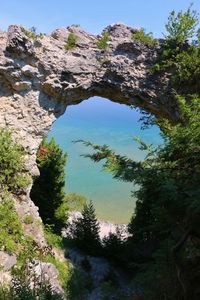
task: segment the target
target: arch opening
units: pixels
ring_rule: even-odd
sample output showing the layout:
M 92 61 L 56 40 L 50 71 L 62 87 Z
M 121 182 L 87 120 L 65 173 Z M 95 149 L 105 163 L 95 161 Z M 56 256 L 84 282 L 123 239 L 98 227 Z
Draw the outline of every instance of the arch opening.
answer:
M 135 199 L 131 195 L 131 191 L 135 190 L 132 183 L 120 182 L 112 178 L 111 174 L 106 173 L 101 169 L 102 163 L 95 164 L 88 159 L 81 157 L 81 154 L 87 153 L 91 151 L 80 144 L 73 144 L 72 141 L 82 139 L 101 145 L 106 144 L 119 153 L 141 161 L 145 154 L 138 149 L 136 142 L 132 141 L 134 136 L 139 136 L 146 142 L 150 144 L 157 144 L 161 143 L 161 139 L 158 128 L 154 126 L 146 130 L 141 130 L 141 124 L 139 120 L 141 116 L 140 112 L 135 109 L 131 109 L 129 106 L 116 103 L 104 98 L 97 97 L 93 97 L 86 101 L 82 101 L 80 104 L 68 106 L 65 113 L 55 122 L 47 138 L 54 137 L 55 141 L 68 155 L 68 159 L 66 167 L 66 184 L 65 189 L 66 193 L 73 192 L 83 194 L 93 201 L 97 213 L 97 217 L 104 220 L 108 220 L 117 223 L 127 223 L 134 210 Z

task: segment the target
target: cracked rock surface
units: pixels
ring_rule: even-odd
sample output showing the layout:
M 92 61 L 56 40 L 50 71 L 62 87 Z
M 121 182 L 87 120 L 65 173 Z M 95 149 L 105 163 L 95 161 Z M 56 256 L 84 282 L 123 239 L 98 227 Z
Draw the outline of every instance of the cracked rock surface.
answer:
M 0 126 L 12 128 L 14 133 L 27 151 L 26 167 L 32 177 L 40 175 L 36 164 L 36 153 L 42 139 L 49 131 L 54 121 L 65 112 L 68 105 L 76 104 L 93 96 L 100 96 L 116 102 L 134 106 L 158 116 L 165 116 L 173 122 L 177 121 L 179 117 L 170 82 L 171 74 L 152 74 L 151 70 L 161 52 L 159 44 L 152 47 L 144 44 L 138 44 L 131 37 L 137 30 L 122 24 L 115 24 L 107 27 L 104 31 L 109 33 L 110 37 L 107 49 L 101 49 L 97 46 L 97 42 L 102 36 L 89 34 L 79 27 L 60 28 L 49 34 L 42 37 L 30 38 L 26 36 L 22 27 L 18 25 L 10 25 L 7 32 L 0 31 Z M 29 196 L 31 185 L 15 204 L 22 219 L 29 213 L 33 214 L 37 221 L 41 221 L 37 211 Z M 40 246 L 45 243 L 42 233 L 41 226 L 25 226 L 28 235 L 32 232 L 33 237 Z M 65 47 L 69 34 L 74 34 L 77 39 L 75 47 L 69 50 Z

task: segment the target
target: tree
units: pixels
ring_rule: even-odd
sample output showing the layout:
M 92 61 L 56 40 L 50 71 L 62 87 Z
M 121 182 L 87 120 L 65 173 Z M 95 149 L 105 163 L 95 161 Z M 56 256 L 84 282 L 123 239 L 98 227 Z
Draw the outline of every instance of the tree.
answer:
M 175 11 L 171 12 L 168 18 L 168 22 L 165 26 L 168 34 L 166 37 L 168 42 L 169 41 L 174 42 L 178 45 L 185 43 L 188 40 L 193 37 L 196 32 L 196 27 L 198 23 L 198 15 L 196 11 L 191 9 L 192 4 L 190 6 L 185 13 L 181 11 L 176 15 Z
M 100 243 L 99 232 L 100 228 L 95 214 L 95 210 L 92 201 L 91 203 L 91 200 L 89 204 L 85 204 L 83 209 L 82 212 L 82 218 L 79 218 L 74 224 L 74 230 L 73 235 L 76 245 L 85 251 L 91 254 L 98 254 L 100 249 L 101 244 Z
M 34 202 L 39 208 L 39 212 L 42 219 L 45 224 L 54 224 L 56 230 L 59 230 L 62 225 L 56 217 L 55 213 L 59 206 L 63 203 L 65 196 L 64 185 L 65 187 L 65 172 L 64 168 L 66 163 L 67 157 L 55 142 L 53 137 L 50 142 L 43 140 L 39 148 L 37 155 L 37 161 L 38 167 L 40 171 L 40 176 L 35 179 L 31 192 L 31 198 Z

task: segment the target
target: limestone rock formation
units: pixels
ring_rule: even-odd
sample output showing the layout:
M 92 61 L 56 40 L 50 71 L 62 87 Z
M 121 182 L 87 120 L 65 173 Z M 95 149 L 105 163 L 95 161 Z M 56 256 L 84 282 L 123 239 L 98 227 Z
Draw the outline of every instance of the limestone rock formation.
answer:
M 96 43 L 101 37 L 92 35 L 75 26 L 55 30 L 51 35 L 47 35 L 33 39 L 27 37 L 21 26 L 11 25 L 8 29 L 8 33 L 0 32 L 0 126 L 8 126 L 16 129 L 16 134 L 23 139 L 23 144 L 30 152 L 28 167 L 33 176 L 38 175 L 38 171 L 35 164 L 36 151 L 41 140 L 49 131 L 53 122 L 64 113 L 67 106 L 78 103 L 93 96 L 101 96 L 116 102 L 138 107 L 158 116 L 165 116 L 174 121 L 178 118 L 176 106 L 171 97 L 173 92 L 170 86 L 170 73 L 159 76 L 151 73 L 151 68 L 155 62 L 160 51 L 159 46 L 151 47 L 134 42 L 131 37 L 136 30 L 121 24 L 114 24 L 105 29 L 110 35 L 110 40 L 106 49 L 99 49 Z M 76 46 L 69 50 L 65 50 L 65 44 L 70 33 L 74 34 L 77 38 Z
M 177 106 L 172 96 L 173 92 L 170 82 L 170 74 L 152 74 L 151 69 L 156 61 L 160 51 L 159 43 L 153 47 L 143 44 L 137 44 L 131 37 L 136 30 L 123 24 L 115 24 L 107 27 L 104 31 L 109 33 L 110 37 L 107 48 L 101 50 L 97 45 L 97 41 L 101 39 L 101 35 L 96 36 L 86 32 L 79 27 L 74 26 L 66 28 L 57 29 L 49 35 L 29 37 L 26 31 L 19 25 L 11 25 L 6 32 L 0 31 L 0 126 L 12 128 L 15 135 L 27 151 L 27 159 L 26 166 L 32 177 L 40 175 L 36 164 L 36 153 L 42 139 L 49 131 L 53 122 L 65 112 L 67 106 L 80 103 L 80 102 L 93 96 L 100 96 L 116 102 L 134 106 L 158 116 L 164 116 L 174 122 L 179 118 Z M 37 225 L 40 220 L 37 210 L 29 196 L 31 185 L 25 193 L 16 199 L 16 209 L 23 220 L 28 213 L 34 216 L 34 224 L 24 225 L 25 233 L 31 234 L 40 247 L 46 245 L 41 226 Z M 76 35 L 76 46 L 67 51 L 65 45 L 70 34 Z

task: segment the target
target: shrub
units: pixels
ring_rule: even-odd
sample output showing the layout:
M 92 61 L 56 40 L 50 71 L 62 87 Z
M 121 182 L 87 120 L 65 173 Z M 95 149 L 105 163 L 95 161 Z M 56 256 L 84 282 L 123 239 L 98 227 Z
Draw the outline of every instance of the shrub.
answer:
M 101 39 L 99 39 L 96 43 L 97 46 L 101 49 L 105 49 L 109 47 L 108 43 L 110 39 L 110 34 L 108 32 L 104 32 L 102 35 Z
M 24 172 L 24 157 L 26 153 L 21 145 L 14 141 L 12 137 L 11 131 L 7 130 L 8 129 L 0 128 L 0 167 L 1 165 L 0 172 L 0 191 L 4 191 L 7 190 L 16 193 L 22 188 L 26 187 L 30 183 L 28 176 Z
M 69 50 L 75 48 L 77 43 L 77 36 L 75 34 L 71 33 L 70 33 L 64 46 L 66 50 Z
M 132 34 L 132 40 L 134 40 L 134 41 L 139 43 L 140 44 L 147 44 L 149 46 L 154 46 L 157 41 L 157 40 L 153 38 L 153 36 L 151 32 L 150 33 L 146 33 L 144 28 L 142 28 L 142 29 Z
M 22 226 L 22 223 L 14 207 L 13 201 L 11 199 L 8 193 L 3 193 L 0 197 L 0 250 L 4 250 L 10 252 L 12 252 L 18 255 L 25 250 L 29 245 L 28 240 L 29 239 L 24 237 Z
M 76 28 L 80 27 L 80 24 L 72 24 L 71 27 L 75 27 Z
M 19 242 L 22 242 L 23 233 L 21 223 L 19 218 L 14 208 L 14 206 L 12 202 L 8 197 L 9 196 L 4 195 L 1 200 L 0 203 L 0 250 L 4 250 L 12 252 L 17 252 L 20 246 Z
M 37 34 L 36 31 L 36 27 L 32 27 L 28 30 L 23 27 L 21 27 L 22 32 L 29 38 L 35 40 L 33 39 L 42 38 L 44 37 L 44 34 L 41 33 Z

